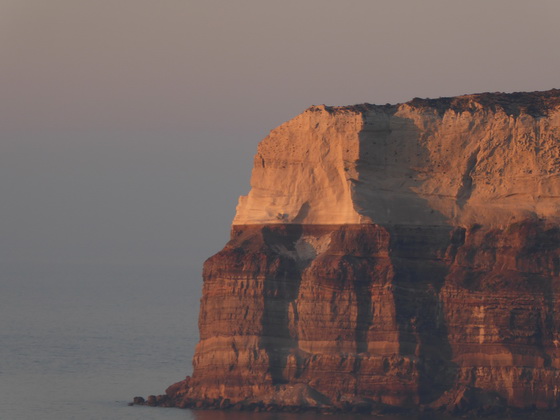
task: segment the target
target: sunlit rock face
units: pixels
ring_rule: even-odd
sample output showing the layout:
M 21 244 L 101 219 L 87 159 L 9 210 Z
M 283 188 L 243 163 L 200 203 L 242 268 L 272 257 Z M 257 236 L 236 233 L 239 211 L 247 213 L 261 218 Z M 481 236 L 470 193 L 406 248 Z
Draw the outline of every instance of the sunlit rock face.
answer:
M 560 210 L 559 153 L 560 109 L 556 90 L 544 93 L 522 94 L 487 94 L 435 100 L 417 100 L 397 106 L 311 107 L 302 114 L 272 131 L 260 144 L 255 158 L 250 193 L 240 198 L 234 225 L 291 223 L 300 224 L 433 224 L 468 225 L 474 223 L 498 226 L 529 218 L 557 218 Z
M 454 409 L 485 404 L 498 404 L 521 408 L 557 408 L 560 401 L 560 90 L 511 94 L 486 94 L 428 100 L 417 99 L 401 105 L 335 107 L 315 106 L 272 131 L 260 144 L 255 158 L 250 193 L 239 200 L 229 244 L 205 263 L 200 318 L 200 339 L 193 362 L 193 377 L 170 388 L 168 395 L 178 406 L 188 401 L 250 401 L 281 405 L 334 406 L 369 403 Z

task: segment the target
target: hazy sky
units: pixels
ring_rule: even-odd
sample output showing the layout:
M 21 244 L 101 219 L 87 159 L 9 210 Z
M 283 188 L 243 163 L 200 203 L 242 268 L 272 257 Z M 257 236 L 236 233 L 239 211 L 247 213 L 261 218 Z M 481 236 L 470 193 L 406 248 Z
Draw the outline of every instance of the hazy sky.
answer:
M 281 1 L 99 0 L 0 0 L 0 263 L 46 262 L 63 263 L 175 265 L 196 272 L 204 259 L 225 245 L 238 196 L 248 192 L 250 169 L 257 143 L 268 131 L 313 104 L 345 105 L 364 102 L 379 103 L 406 101 L 414 97 L 436 97 L 488 91 L 534 91 L 560 87 L 559 0 L 407 0 L 285 0 Z

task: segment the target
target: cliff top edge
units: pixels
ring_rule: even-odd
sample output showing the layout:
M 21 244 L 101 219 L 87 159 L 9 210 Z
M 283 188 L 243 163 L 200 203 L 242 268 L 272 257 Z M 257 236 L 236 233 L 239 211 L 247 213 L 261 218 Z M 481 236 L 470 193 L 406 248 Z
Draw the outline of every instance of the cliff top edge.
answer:
M 546 116 L 549 110 L 560 105 L 560 89 L 555 88 L 545 91 L 521 92 L 504 93 L 500 92 L 488 92 L 473 94 L 467 94 L 453 97 L 423 98 L 416 97 L 409 101 L 402 103 L 381 105 L 368 103 L 342 106 L 318 105 L 312 105 L 306 111 L 316 111 L 325 110 L 330 113 L 334 113 L 347 111 L 360 113 L 374 110 L 392 114 L 402 105 L 407 105 L 416 109 L 429 109 L 436 110 L 440 115 L 451 109 L 456 112 L 473 111 L 475 104 L 493 110 L 501 108 L 509 115 L 518 115 L 522 112 L 535 117 Z

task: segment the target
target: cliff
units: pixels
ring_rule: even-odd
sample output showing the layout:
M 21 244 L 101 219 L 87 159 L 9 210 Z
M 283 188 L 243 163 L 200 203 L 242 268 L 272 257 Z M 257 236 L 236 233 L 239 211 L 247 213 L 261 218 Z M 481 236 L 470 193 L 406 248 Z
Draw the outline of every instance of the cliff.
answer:
M 314 106 L 277 128 L 260 143 L 255 159 L 249 194 L 240 199 L 228 245 L 204 263 L 204 283 L 199 322 L 200 340 L 194 357 L 192 377 L 170 387 L 161 404 L 181 406 L 206 405 L 300 406 L 326 408 L 357 407 L 366 411 L 381 405 L 455 410 L 517 408 L 558 408 L 560 397 L 560 89 L 546 92 L 472 95 L 430 100 L 417 99 L 404 104 L 379 106 L 366 104 L 346 107 Z

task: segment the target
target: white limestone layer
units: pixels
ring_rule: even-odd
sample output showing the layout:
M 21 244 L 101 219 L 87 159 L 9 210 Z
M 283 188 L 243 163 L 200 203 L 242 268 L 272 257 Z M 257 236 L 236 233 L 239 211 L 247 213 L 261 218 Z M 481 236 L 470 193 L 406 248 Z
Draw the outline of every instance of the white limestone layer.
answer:
M 363 125 L 362 117 L 360 113 L 343 111 L 335 113 L 328 112 L 325 107 L 312 107 L 297 117 L 273 130 L 259 145 L 254 161 L 251 183 L 251 192 L 246 196 L 240 197 L 234 224 L 267 224 L 288 223 L 333 224 L 360 223 L 362 219 L 361 215 L 356 211 L 352 197 L 352 177 L 356 177 L 355 165 L 359 157 L 359 134 Z
M 375 223 L 380 224 L 441 224 L 470 225 L 474 223 L 500 226 L 528 218 L 543 218 L 557 221 L 560 214 L 560 107 L 549 108 L 546 115 L 534 115 L 522 110 L 513 114 L 501 108 L 482 105 L 477 95 L 461 97 L 461 108 L 441 108 L 410 103 L 396 106 L 313 107 L 272 131 L 260 144 L 255 158 L 249 194 L 240 198 L 233 224 L 276 224 L 280 223 L 331 224 Z

